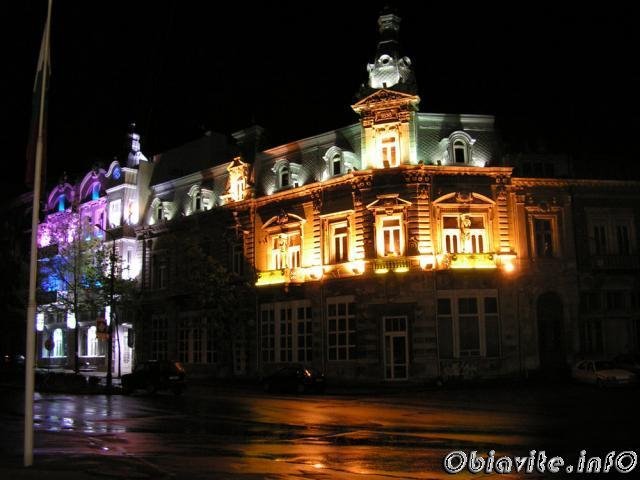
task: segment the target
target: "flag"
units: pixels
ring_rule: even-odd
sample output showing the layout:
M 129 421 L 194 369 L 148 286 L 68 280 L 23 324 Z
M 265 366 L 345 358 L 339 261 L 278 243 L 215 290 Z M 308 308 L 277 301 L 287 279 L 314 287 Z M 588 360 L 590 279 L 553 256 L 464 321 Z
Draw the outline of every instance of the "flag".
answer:
M 49 53 L 51 5 L 51 0 L 49 0 L 48 11 L 42 39 L 32 97 L 32 113 L 27 148 L 25 183 L 28 187 L 32 188 L 34 183 L 37 143 L 39 135 L 42 135 L 43 141 L 41 179 L 44 184 L 46 168 L 46 140 L 46 122 L 47 100 L 48 81 L 51 72 L 50 67 L 50 57 Z

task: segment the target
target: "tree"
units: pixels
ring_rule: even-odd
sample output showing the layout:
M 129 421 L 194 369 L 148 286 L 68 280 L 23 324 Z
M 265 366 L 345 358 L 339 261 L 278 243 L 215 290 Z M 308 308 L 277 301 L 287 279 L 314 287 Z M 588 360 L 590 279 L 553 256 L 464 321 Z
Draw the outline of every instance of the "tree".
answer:
M 219 344 L 223 339 L 231 340 L 227 346 L 245 338 L 249 319 L 255 317 L 254 287 L 243 278 L 229 271 L 218 259 L 227 254 L 227 243 L 219 238 L 207 237 L 196 231 L 181 230 L 163 235 L 158 241 L 157 250 L 163 251 L 171 273 L 165 301 L 181 308 L 185 306 L 192 311 L 199 311 L 208 319 L 208 327 L 212 328 Z
M 116 267 L 121 264 L 117 255 L 112 259 L 111 248 L 104 243 L 102 233 L 93 226 L 80 224 L 78 214 L 73 212 L 62 212 L 49 218 L 47 222 L 40 225 L 39 234 L 42 246 L 39 257 L 39 284 L 41 303 L 46 303 L 51 308 L 64 311 L 75 318 L 74 365 L 75 372 L 79 371 L 78 346 L 79 335 L 78 322 L 82 314 L 88 314 L 96 318 L 104 313 L 106 306 L 111 304 L 110 292 L 111 273 L 110 262 L 116 262 Z M 134 282 L 114 277 L 114 289 L 117 295 L 113 297 L 120 303 L 128 301 L 135 291 Z

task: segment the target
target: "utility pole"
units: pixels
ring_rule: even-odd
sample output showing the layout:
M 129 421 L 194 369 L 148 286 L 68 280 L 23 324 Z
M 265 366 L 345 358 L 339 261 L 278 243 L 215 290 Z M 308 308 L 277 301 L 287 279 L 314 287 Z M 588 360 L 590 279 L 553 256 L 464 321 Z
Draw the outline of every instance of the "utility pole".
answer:
M 114 305 L 115 275 L 116 248 L 115 238 L 111 232 L 105 230 L 100 224 L 94 225 L 108 236 L 111 236 L 112 244 L 110 259 L 110 289 L 109 302 L 110 306 L 109 319 L 109 323 L 107 329 L 108 338 L 107 359 L 107 374 L 106 378 L 107 388 L 107 393 L 109 396 L 112 392 L 112 375 L 113 353 L 113 331 L 115 307 Z

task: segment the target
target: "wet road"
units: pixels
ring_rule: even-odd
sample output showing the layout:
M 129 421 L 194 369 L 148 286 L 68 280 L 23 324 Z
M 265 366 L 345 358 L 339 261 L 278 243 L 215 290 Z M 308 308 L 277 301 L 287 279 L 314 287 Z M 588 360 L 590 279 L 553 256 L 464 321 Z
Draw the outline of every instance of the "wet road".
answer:
M 452 450 L 477 451 L 484 455 L 493 448 L 497 455 L 528 455 L 531 448 L 576 459 L 581 448 L 602 456 L 611 449 L 637 449 L 639 389 L 601 390 L 584 386 L 521 386 L 414 392 L 409 394 L 318 396 L 266 395 L 252 391 L 195 387 L 179 398 L 171 395 L 114 397 L 50 394 L 37 395 L 35 406 L 35 461 L 58 465 L 70 459 L 80 469 L 98 474 L 134 478 L 186 478 L 190 479 L 259 478 L 287 479 L 380 478 L 407 479 L 452 477 L 443 471 L 443 457 Z M 22 428 L 20 391 L 1 391 L 3 436 L 0 440 L 0 456 L 15 458 L 20 453 Z M 537 478 L 533 475 L 512 474 L 501 478 Z M 456 478 L 472 477 L 468 472 Z

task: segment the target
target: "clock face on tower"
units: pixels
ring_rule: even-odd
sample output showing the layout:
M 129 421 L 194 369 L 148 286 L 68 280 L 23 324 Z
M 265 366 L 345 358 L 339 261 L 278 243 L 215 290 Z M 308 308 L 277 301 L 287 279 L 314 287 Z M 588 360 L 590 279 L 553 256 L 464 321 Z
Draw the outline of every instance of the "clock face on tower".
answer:
M 116 166 L 113 171 L 113 175 L 112 175 L 115 180 L 116 180 L 120 179 L 121 173 L 121 168 Z

